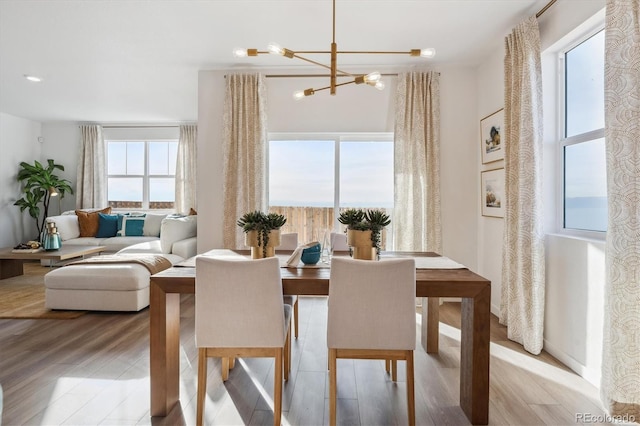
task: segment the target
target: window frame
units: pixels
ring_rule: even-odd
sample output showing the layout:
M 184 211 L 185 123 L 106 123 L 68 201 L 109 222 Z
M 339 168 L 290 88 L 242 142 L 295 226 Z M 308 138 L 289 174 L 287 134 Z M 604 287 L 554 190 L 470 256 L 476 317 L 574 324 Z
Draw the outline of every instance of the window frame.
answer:
M 323 140 L 328 141 L 333 140 L 335 149 L 334 152 L 334 195 L 333 206 L 335 214 L 333 227 L 334 231 L 340 229 L 341 225 L 338 221 L 337 211 L 339 213 L 340 167 L 340 142 L 389 142 L 394 143 L 394 132 L 269 132 L 267 137 L 266 158 L 266 173 L 265 180 L 266 188 L 267 206 L 269 206 L 269 172 L 268 168 L 269 160 L 269 147 L 272 140 L 284 141 L 293 140 Z
M 557 109 L 557 127 L 556 144 L 557 172 L 556 229 L 559 234 L 581 238 L 604 241 L 606 237 L 606 231 L 586 230 L 570 228 L 565 228 L 565 148 L 570 146 L 605 138 L 604 127 L 576 135 L 565 137 L 566 133 L 567 106 L 566 97 L 566 67 L 565 54 L 605 29 L 603 20 L 602 20 L 588 30 L 583 32 L 560 49 L 557 54 Z
M 157 213 L 173 212 L 175 209 L 175 188 L 174 191 L 174 208 L 156 209 L 150 209 L 150 180 L 154 178 L 173 178 L 175 182 L 175 174 L 157 175 L 159 174 L 149 175 L 149 144 L 159 142 L 170 142 L 179 143 L 179 139 L 169 138 L 150 138 L 142 139 L 138 138 L 122 139 L 109 139 L 105 138 L 105 157 L 106 163 L 105 172 L 107 183 L 107 203 L 109 203 L 108 182 L 108 178 L 142 178 L 143 185 L 143 193 L 141 211 L 145 211 Z M 144 142 L 144 175 L 131 175 L 109 174 L 108 169 L 109 152 L 108 143 L 126 143 L 129 142 Z M 132 209 L 124 208 L 111 208 L 115 211 L 127 211 Z

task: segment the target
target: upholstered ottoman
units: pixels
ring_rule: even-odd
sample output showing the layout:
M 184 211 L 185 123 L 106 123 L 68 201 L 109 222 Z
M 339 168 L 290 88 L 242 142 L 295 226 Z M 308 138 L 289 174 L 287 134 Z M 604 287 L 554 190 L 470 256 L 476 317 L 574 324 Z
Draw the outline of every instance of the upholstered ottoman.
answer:
M 47 273 L 44 278 L 45 292 L 45 306 L 50 309 L 110 311 L 139 311 L 149 305 L 149 294 L 150 272 L 144 265 L 133 263 L 114 263 L 112 264 L 86 264 L 65 266 Z

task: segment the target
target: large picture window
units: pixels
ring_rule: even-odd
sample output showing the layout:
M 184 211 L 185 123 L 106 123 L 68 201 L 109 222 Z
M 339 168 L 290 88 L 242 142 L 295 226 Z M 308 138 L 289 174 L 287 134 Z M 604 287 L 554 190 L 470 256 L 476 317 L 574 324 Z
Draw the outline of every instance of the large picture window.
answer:
M 564 83 L 561 90 L 563 131 L 560 142 L 563 170 L 563 184 L 562 227 L 566 230 L 581 232 L 605 232 L 607 228 L 607 207 L 604 120 L 604 32 L 602 30 L 580 41 L 562 53 L 560 60 L 563 65 Z
M 145 210 L 155 209 L 169 210 L 174 208 L 175 196 L 175 174 L 178 140 L 167 140 L 139 141 L 106 140 L 107 154 L 107 195 L 109 205 L 113 208 L 133 208 Z
M 288 218 L 283 232 L 298 232 L 300 242 L 322 239 L 325 232 L 340 230 L 336 212 L 349 208 L 371 208 L 384 209 L 390 215 L 392 211 L 394 195 L 393 150 L 393 135 L 386 133 L 369 134 L 271 134 L 269 144 L 268 198 L 270 210 L 284 214 Z M 390 236 L 390 226 L 386 234 Z

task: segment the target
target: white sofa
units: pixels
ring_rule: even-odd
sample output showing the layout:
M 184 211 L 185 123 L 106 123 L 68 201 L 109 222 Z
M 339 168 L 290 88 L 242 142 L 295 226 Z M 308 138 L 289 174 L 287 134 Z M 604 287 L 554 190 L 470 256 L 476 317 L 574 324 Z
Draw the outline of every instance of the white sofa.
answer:
M 134 263 L 88 264 L 70 265 L 55 269 L 45 275 L 45 306 L 50 309 L 110 311 L 138 311 L 149 305 L 149 289 L 150 273 L 144 266 Z M 51 217 L 46 220 L 55 222 L 61 237 L 63 245 L 102 245 L 106 247 L 105 253 L 116 253 L 124 257 L 132 257 L 149 254 L 161 255 L 174 264 L 196 255 L 197 216 L 167 217 L 150 219 L 153 225 L 144 236 L 121 236 L 105 238 L 93 237 L 79 237 L 80 233 L 77 216 L 73 214 L 65 214 Z

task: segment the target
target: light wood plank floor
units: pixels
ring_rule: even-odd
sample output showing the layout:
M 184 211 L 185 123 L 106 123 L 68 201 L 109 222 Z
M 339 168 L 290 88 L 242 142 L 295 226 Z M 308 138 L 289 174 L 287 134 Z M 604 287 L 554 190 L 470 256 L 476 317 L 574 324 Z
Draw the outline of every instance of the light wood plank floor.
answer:
M 194 296 L 182 296 L 181 331 L 181 403 L 165 418 L 150 418 L 149 413 L 149 363 L 148 308 L 139 313 L 90 313 L 74 320 L 0 320 L 0 382 L 4 389 L 3 425 L 76 425 L 195 424 L 195 403 L 197 368 L 197 352 L 194 346 Z M 490 424 L 546 425 L 574 425 L 578 412 L 603 417 L 596 389 L 549 355 L 531 356 L 506 338 L 506 330 L 492 317 L 491 353 Z M 327 298 L 309 298 L 300 299 L 300 338 L 293 341 L 292 369 L 289 381 L 283 386 L 283 422 L 292 425 L 319 425 L 328 423 L 328 389 L 326 331 Z M 419 345 L 415 353 L 416 395 L 416 420 L 419 425 L 465 425 L 469 423 L 458 405 L 459 395 L 460 304 L 446 302 L 441 309 L 440 354 L 428 356 Z M 398 383 L 393 383 L 385 372 L 383 361 L 338 360 L 338 423 L 346 425 L 385 425 L 406 424 L 404 363 L 399 362 Z M 273 361 L 266 359 L 240 359 L 231 373 L 229 381 L 222 385 L 218 360 L 210 360 L 205 419 L 208 424 L 226 425 L 235 424 L 272 425 Z M 44 268 L 30 268 L 29 273 L 40 274 Z

